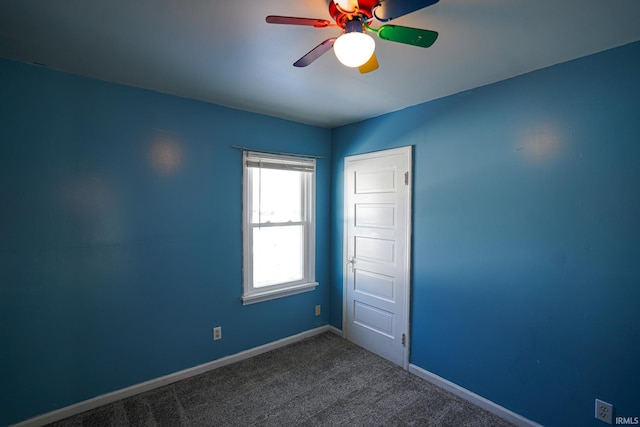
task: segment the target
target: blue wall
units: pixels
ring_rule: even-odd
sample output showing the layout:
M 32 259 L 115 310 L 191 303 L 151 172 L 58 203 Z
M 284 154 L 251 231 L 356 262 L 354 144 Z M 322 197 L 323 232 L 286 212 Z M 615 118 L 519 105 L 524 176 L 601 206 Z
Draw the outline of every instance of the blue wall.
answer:
M 314 305 L 329 306 L 329 283 L 330 159 L 318 160 L 317 199 L 317 278 L 321 285 L 315 291 L 249 306 L 241 306 L 241 153 L 230 145 L 330 156 L 330 131 L 199 102 L 73 76 L 42 68 L 0 59 L 0 425 L 12 423 L 130 385 L 184 369 L 329 323 L 328 312 L 316 318 Z M 223 325 L 223 340 L 212 342 L 212 327 Z
M 614 403 L 616 416 L 640 416 L 638 396 L 640 348 L 640 270 L 637 265 L 640 219 L 640 127 L 637 120 L 640 95 L 640 42 L 331 131 L 179 98 L 78 77 L 0 59 L 0 425 L 15 422 L 105 393 L 244 350 L 328 323 L 341 327 L 342 279 L 342 168 L 344 156 L 406 145 L 414 145 L 414 225 L 412 333 L 411 362 L 544 425 L 601 425 L 592 418 L 595 397 Z M 245 307 L 241 306 L 240 153 L 230 144 L 332 156 L 318 163 L 317 275 L 321 284 L 317 291 Z M 223 341 L 211 342 L 212 326 L 223 325 Z M 329 309 L 316 318 L 312 307 L 318 303 Z
M 337 219 L 332 225 L 332 255 L 331 324 L 341 327 L 342 277 L 342 167 L 344 156 L 400 146 L 414 145 L 414 212 L 411 362 L 537 422 L 547 425 L 603 425 L 594 419 L 594 398 L 613 403 L 615 416 L 640 416 L 640 188 L 640 79 L 640 43 L 635 43 L 332 131 L 333 216 Z

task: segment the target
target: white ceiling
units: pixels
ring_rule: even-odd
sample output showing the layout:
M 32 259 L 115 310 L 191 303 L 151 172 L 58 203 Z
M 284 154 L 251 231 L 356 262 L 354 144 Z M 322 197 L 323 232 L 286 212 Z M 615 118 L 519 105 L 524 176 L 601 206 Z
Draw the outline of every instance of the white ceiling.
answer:
M 341 65 L 331 51 L 306 68 L 294 68 L 291 64 L 326 38 L 339 34 L 339 29 L 266 24 L 265 16 L 270 14 L 329 19 L 326 0 L 108 0 L 0 0 L 0 57 L 44 64 L 52 68 L 99 79 L 148 89 L 329 128 L 362 120 L 631 42 L 640 40 L 640 0 L 447 0 L 397 19 L 391 23 L 439 31 L 440 36 L 431 48 L 425 49 L 376 39 L 380 69 L 365 75 Z

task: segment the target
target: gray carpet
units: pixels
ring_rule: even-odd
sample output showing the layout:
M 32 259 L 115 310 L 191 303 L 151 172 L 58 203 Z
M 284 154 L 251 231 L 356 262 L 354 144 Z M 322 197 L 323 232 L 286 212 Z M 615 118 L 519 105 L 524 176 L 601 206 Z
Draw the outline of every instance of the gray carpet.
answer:
M 52 424 L 56 427 L 151 426 L 400 426 L 512 426 L 508 422 L 451 394 L 373 354 L 331 333 L 325 333 L 306 340 L 151 391 L 98 408 Z

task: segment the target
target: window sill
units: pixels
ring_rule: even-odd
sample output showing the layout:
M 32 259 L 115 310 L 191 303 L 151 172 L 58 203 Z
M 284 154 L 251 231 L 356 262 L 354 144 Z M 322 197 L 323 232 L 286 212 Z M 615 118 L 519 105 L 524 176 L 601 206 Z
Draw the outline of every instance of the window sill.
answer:
M 310 283 L 305 283 L 279 289 L 256 292 L 249 295 L 246 295 L 241 298 L 243 305 L 247 305 L 293 295 L 314 290 L 318 286 L 319 282 L 312 282 Z

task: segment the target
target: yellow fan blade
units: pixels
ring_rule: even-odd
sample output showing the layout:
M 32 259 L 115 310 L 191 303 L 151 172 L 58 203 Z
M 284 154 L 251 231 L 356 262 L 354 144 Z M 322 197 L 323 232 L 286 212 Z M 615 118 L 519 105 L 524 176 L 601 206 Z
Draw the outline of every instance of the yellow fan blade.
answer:
M 376 57 L 375 53 L 373 53 L 370 59 L 363 65 L 359 67 L 359 69 L 360 73 L 365 74 L 374 71 L 379 68 L 379 64 Z

